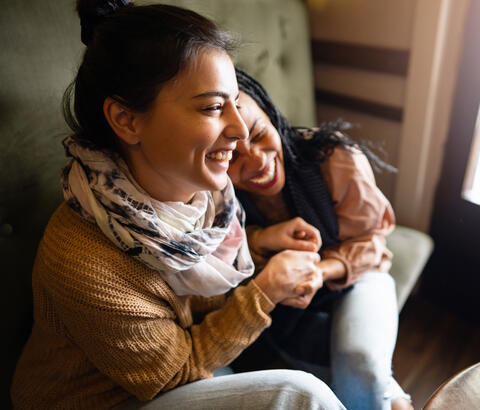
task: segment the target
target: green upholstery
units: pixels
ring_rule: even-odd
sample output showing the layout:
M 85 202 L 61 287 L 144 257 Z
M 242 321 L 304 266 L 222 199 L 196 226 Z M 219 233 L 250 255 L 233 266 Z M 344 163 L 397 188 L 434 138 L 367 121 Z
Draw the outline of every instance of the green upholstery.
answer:
M 395 279 L 397 290 L 398 308 L 401 310 L 423 269 L 429 257 L 433 250 L 433 241 L 431 237 L 426 234 L 411 228 L 401 226 L 397 226 L 392 234 L 387 237 L 387 246 L 393 253 L 393 261 L 391 270 L 391 274 Z
M 0 56 L 0 245 L 1 271 L 5 285 L 2 298 L 6 320 L 6 343 L 2 397 L 2 408 L 8 408 L 8 392 L 13 369 L 31 327 L 31 307 L 32 303 L 30 275 L 37 245 L 49 217 L 62 199 L 59 184 L 60 170 L 65 159 L 60 141 L 67 132 L 61 113 L 60 103 L 63 91 L 72 79 L 74 70 L 81 55 L 81 48 L 78 40 L 80 33 L 79 24 L 73 13 L 73 3 L 69 1 L 41 0 L 8 0 L 2 2 L 2 11 L 0 15 L 0 41 L 2 49 Z
M 216 21 L 221 27 L 240 35 L 241 45 L 234 62 L 252 75 L 262 83 L 283 112 L 293 124 L 311 126 L 315 124 L 315 112 L 313 78 L 313 69 L 311 60 L 308 21 L 304 2 L 299 0 L 167 0 L 161 2 L 192 9 Z M 139 0 L 136 4 L 150 4 L 156 1 Z
M 2 2 L 0 17 L 0 40 L 2 47 L 0 58 L 0 76 L 2 83 L 0 91 L 0 252 L 2 271 L 6 286 L 3 296 L 7 322 L 6 327 L 7 351 L 4 363 L 6 381 L 2 398 L 8 408 L 8 388 L 16 361 L 30 330 L 31 322 L 31 295 L 30 274 L 37 245 L 49 217 L 62 199 L 59 185 L 60 169 L 66 161 L 60 141 L 69 133 L 61 114 L 61 98 L 64 90 L 73 78 L 83 51 L 80 41 L 80 26 L 74 10 L 75 0 L 7 0 Z M 237 62 L 261 81 L 288 118 L 296 125 L 311 125 L 315 123 L 312 66 L 305 3 L 300 0 L 180 0 L 166 2 L 195 9 L 213 18 L 223 26 L 235 32 L 241 32 L 243 45 L 238 54 Z M 398 228 L 388 241 L 395 248 L 394 275 L 400 278 L 399 294 L 404 301 L 419 274 L 431 247 L 429 239 Z

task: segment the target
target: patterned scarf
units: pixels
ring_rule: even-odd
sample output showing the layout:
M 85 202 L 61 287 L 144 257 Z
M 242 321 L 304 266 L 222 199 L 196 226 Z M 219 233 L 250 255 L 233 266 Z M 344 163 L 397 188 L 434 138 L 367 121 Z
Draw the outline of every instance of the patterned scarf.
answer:
M 197 192 L 189 203 L 156 201 L 136 183 L 125 162 L 117 155 L 110 155 L 91 148 L 69 137 L 63 141 L 66 153 L 73 158 L 62 171 L 62 186 L 66 203 L 83 218 L 97 225 L 112 242 L 123 251 L 158 272 L 177 295 L 199 295 L 207 297 L 225 293 L 253 274 L 254 266 L 249 253 L 245 235 L 243 231 L 244 213 L 236 198 L 230 179 L 224 190 L 215 192 L 203 191 Z M 222 255 L 232 254 L 231 246 L 236 246 L 233 264 L 226 262 Z M 239 241 L 238 220 L 242 225 Z

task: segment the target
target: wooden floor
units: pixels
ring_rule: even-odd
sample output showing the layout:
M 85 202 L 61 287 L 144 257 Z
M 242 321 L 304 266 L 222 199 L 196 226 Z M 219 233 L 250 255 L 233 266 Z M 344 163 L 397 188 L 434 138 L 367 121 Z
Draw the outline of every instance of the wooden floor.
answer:
M 400 316 L 399 331 L 393 362 L 394 376 L 399 383 L 412 397 L 415 409 L 421 409 L 430 396 L 441 383 L 457 372 L 475 363 L 480 362 L 480 329 L 472 324 L 453 315 L 417 295 L 409 299 L 405 305 Z

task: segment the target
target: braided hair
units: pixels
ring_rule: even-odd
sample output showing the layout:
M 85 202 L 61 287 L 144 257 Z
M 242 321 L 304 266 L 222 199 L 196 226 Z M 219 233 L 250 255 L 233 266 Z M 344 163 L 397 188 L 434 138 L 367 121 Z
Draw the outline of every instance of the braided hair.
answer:
M 281 138 L 284 159 L 285 179 L 285 185 L 282 194 L 291 215 L 301 217 L 320 231 L 324 248 L 340 243 L 338 235 L 338 224 L 333 201 L 317 164 L 326 160 L 338 146 L 348 149 L 354 149 L 359 150 L 367 156 L 375 167 L 391 170 L 395 169 L 383 161 L 364 145 L 356 142 L 346 135 L 344 131 L 352 126 L 348 123 L 340 120 L 321 124 L 318 128 L 300 128 L 292 127 L 288 121 L 273 103 L 266 91 L 260 84 L 243 70 L 236 68 L 237 79 L 240 90 L 249 95 L 267 115 Z M 247 224 L 254 224 L 262 226 L 268 225 L 266 218 L 260 214 L 247 192 L 238 191 L 237 195 L 247 212 Z
M 284 153 L 285 163 L 300 167 L 306 163 L 316 163 L 325 161 L 333 152 L 335 147 L 339 146 L 349 149 L 355 148 L 363 153 L 370 161 L 376 171 L 387 170 L 391 172 L 397 172 L 396 168 L 387 163 L 368 148 L 374 144 L 368 143 L 360 143 L 353 140 L 344 132 L 352 127 L 351 123 L 341 120 L 323 122 L 317 128 L 292 127 L 287 119 L 277 108 L 262 85 L 243 70 L 237 67 L 236 71 L 239 88 L 251 97 L 265 113 L 279 133 L 282 143 Z
M 236 68 L 237 78 L 239 89 L 249 95 L 267 115 L 281 138 L 285 173 L 285 184 L 281 193 L 291 216 L 299 216 L 319 230 L 322 240 L 322 249 L 340 244 L 338 223 L 333 201 L 324 181 L 318 164 L 332 154 L 335 147 L 358 148 L 370 158 L 376 158 L 368 149 L 356 143 L 342 132 L 351 126 L 341 121 L 326 123 L 315 129 L 294 128 L 275 106 L 263 87 L 243 70 Z M 294 358 L 297 354 L 298 346 L 296 332 L 303 320 L 313 321 L 318 326 L 324 326 L 328 329 L 328 314 L 332 302 L 348 291 L 351 287 L 334 291 L 325 286 L 318 290 L 309 308 L 313 313 L 279 305 L 272 313 L 272 326 L 264 332 L 267 343 L 272 344 L 274 348 L 288 351 Z M 268 221 L 256 207 L 249 192 L 236 190 L 236 194 L 246 211 L 246 225 L 268 226 Z M 322 346 L 318 345 L 318 351 L 322 351 Z

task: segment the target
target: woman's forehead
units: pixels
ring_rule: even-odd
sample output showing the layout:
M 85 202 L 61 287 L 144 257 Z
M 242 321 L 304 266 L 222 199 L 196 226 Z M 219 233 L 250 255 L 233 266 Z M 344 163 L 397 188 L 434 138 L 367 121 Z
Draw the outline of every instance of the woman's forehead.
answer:
M 195 98 L 202 95 L 213 96 L 214 94 L 234 99 L 238 96 L 238 88 L 233 64 L 228 54 L 219 50 L 207 49 L 199 52 L 197 56 L 193 61 L 189 62 L 177 76 L 173 78 L 169 85 L 172 91 L 177 93 L 184 98 Z
M 241 108 L 240 112 L 242 117 L 245 121 L 247 125 L 252 124 L 259 119 L 268 120 L 267 116 L 264 112 L 258 105 L 253 98 L 243 91 L 240 91 L 240 95 L 239 102 Z

